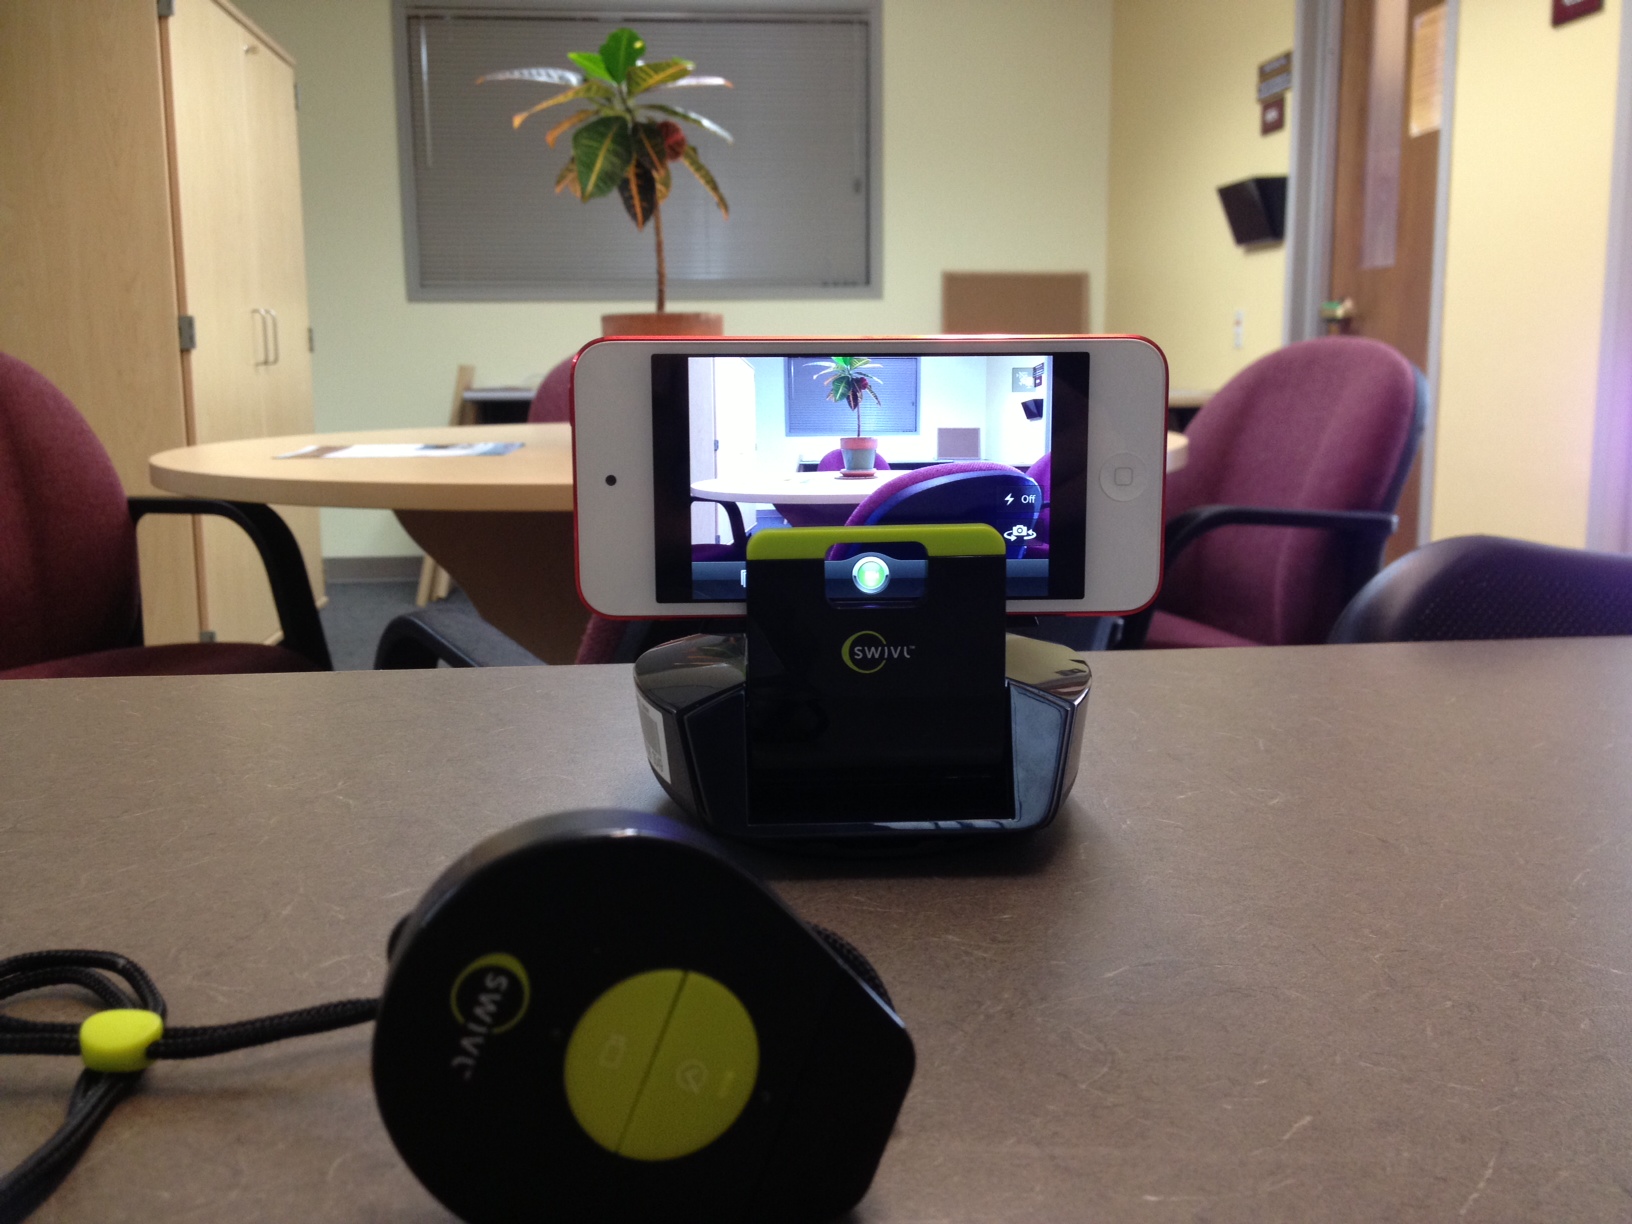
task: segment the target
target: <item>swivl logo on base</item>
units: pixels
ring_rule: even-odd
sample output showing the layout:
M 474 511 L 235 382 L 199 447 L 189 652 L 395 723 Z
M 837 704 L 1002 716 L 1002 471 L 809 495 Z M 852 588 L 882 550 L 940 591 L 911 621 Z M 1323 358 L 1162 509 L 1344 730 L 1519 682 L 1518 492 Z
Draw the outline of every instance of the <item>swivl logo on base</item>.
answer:
M 530 1000 L 530 982 L 524 966 L 513 956 L 506 953 L 492 953 L 478 958 L 465 968 L 455 980 L 449 996 L 453 1015 L 460 1027 L 460 1040 L 450 1066 L 467 1082 L 471 1080 L 489 1037 L 505 1033 L 519 1024 L 526 1013 Z
M 863 630 L 851 635 L 841 646 L 841 657 L 847 667 L 860 674 L 873 674 L 882 669 L 886 662 L 895 659 L 912 659 L 916 645 L 891 646 L 881 634 L 870 630 Z

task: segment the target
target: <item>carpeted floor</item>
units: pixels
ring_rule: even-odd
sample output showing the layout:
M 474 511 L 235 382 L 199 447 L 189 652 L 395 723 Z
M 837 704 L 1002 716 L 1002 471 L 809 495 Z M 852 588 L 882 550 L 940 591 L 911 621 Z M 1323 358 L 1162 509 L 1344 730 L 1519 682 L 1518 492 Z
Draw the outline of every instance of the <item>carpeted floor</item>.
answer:
M 328 605 L 319 611 L 336 670 L 372 670 L 376 645 L 385 627 L 396 616 L 413 610 L 417 585 L 415 581 L 371 581 L 337 582 L 327 583 Z

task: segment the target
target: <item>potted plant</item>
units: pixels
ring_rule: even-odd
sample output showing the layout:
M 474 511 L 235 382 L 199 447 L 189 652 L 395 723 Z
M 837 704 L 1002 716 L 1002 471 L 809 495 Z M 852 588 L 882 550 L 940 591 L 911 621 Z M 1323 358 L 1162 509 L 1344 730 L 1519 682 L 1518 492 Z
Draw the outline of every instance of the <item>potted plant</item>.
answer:
M 657 277 L 656 314 L 605 315 L 602 323 L 605 334 L 723 334 L 721 316 L 703 313 L 669 314 L 666 310 L 666 269 L 661 207 L 672 187 L 671 163 L 680 162 L 696 177 L 728 218 L 729 208 L 719 186 L 676 120 L 699 126 L 731 143 L 731 133 L 699 113 L 644 97 L 682 88 L 732 85 L 723 77 L 693 75 L 694 63 L 678 58 L 646 63 L 644 40 L 633 30 L 621 27 L 608 36 L 598 52 L 570 52 L 568 57 L 580 70 L 550 67 L 512 69 L 487 74 L 477 81 L 528 80 L 569 87 L 511 118 L 516 130 L 534 114 L 571 102 L 583 104 L 544 134 L 551 149 L 560 137 L 572 132 L 571 154 L 554 185 L 584 202 L 616 192 L 637 229 L 643 231 L 650 220 L 655 234 Z
M 877 444 L 876 438 L 863 436 L 862 397 L 866 394 L 882 407 L 874 385 L 882 382 L 877 373 L 879 363 L 862 356 L 836 356 L 825 362 L 810 362 L 805 364 L 820 367 L 813 378 L 824 382 L 828 401 L 847 404 L 856 415 L 856 436 L 839 438 L 845 476 L 870 477 L 874 472 Z

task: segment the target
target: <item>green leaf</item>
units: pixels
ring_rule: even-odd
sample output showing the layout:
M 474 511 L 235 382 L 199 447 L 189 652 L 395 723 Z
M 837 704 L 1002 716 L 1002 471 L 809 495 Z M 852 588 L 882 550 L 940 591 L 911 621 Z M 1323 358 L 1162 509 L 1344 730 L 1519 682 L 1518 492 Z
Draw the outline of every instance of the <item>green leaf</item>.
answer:
M 626 172 L 618 184 L 618 191 L 628 214 L 638 228 L 643 230 L 646 223 L 652 216 L 658 202 L 658 196 L 655 178 L 650 169 L 637 159 L 630 162 Z
M 545 134 L 546 145 L 553 148 L 557 140 L 561 135 L 598 114 L 598 110 L 586 109 L 575 113 L 559 123 Z
M 629 94 L 633 96 L 657 86 L 676 82 L 685 77 L 695 65 L 690 61 L 682 59 L 672 59 L 649 64 L 636 64 L 630 70 L 625 82 Z
M 696 152 L 695 147 L 688 144 L 682 155 L 682 160 L 699 180 L 718 205 L 723 215 L 729 218 L 729 210 L 727 202 L 713 176 Z
M 616 83 L 623 83 L 629 71 L 645 52 L 646 46 L 643 39 L 632 29 L 621 28 L 614 31 L 601 46 L 599 56 L 603 68 L 609 78 Z
M 555 193 L 559 194 L 564 189 L 570 188 L 575 198 L 582 199 L 578 184 L 576 162 L 575 157 L 570 157 L 558 175 L 554 188 Z
M 570 101 L 580 99 L 600 99 L 608 97 L 611 91 L 605 86 L 590 81 L 573 88 L 562 92 L 512 117 L 513 128 L 519 128 L 527 118 L 545 109 Z
M 487 74 L 477 79 L 478 84 L 490 81 L 521 80 L 537 81 L 550 84 L 576 86 L 582 83 L 583 78 L 580 74 L 567 69 L 548 67 L 533 67 L 499 71 Z
M 629 126 L 626 120 L 617 116 L 606 116 L 580 127 L 573 135 L 574 158 L 577 164 L 580 199 L 588 200 L 608 194 L 615 189 L 630 164 L 633 154 Z
M 570 52 L 567 57 L 585 71 L 586 75 L 614 84 L 619 83 L 611 77 L 599 54 L 585 52 Z
M 664 104 L 649 103 L 642 106 L 642 110 L 655 111 L 698 125 L 729 142 L 734 143 L 733 136 L 722 127 L 698 113 Z

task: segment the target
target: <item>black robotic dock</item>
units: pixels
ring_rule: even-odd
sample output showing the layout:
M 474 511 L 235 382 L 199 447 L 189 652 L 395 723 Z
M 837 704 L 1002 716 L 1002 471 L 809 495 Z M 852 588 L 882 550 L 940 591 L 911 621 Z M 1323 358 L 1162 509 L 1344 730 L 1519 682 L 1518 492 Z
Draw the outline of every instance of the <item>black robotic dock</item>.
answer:
M 649 764 L 678 805 L 728 836 L 767 842 L 901 841 L 1002 835 L 1040 828 L 1051 821 L 1076 777 L 1091 671 L 1072 648 L 1004 633 L 1004 541 L 990 526 L 958 525 L 775 530 L 751 536 L 746 567 L 748 620 L 744 634 L 694 635 L 649 650 L 634 667 Z

